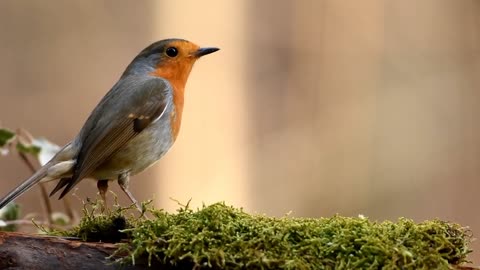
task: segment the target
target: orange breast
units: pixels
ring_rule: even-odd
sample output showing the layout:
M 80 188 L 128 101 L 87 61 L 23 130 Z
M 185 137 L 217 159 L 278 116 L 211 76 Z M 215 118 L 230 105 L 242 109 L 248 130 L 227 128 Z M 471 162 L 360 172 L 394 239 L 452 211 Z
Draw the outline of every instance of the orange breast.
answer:
M 171 127 L 171 131 L 174 142 L 175 141 L 178 135 L 180 129 L 182 117 L 184 102 L 184 88 L 178 89 L 177 88 L 177 87 L 173 86 L 174 91 L 173 92 L 173 99 L 174 107 L 171 114 L 170 113 Z
M 159 67 L 150 75 L 161 77 L 169 81 L 173 89 L 173 99 L 174 107 L 172 113 L 170 114 L 171 126 L 171 131 L 172 137 L 175 141 L 179 133 L 182 117 L 184 102 L 184 92 L 185 86 L 191 67 L 180 67 L 177 65 L 164 65 Z

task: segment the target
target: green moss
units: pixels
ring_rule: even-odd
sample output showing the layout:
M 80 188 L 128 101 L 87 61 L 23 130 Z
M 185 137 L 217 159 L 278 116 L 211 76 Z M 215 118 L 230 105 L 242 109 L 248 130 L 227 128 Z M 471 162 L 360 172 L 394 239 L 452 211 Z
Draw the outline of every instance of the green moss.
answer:
M 84 202 L 83 215 L 79 225 L 68 231 L 51 231 L 49 234 L 80 238 L 84 241 L 99 242 L 116 243 L 123 239 L 128 238 L 129 235 L 122 231 L 128 228 L 132 228 L 137 222 L 133 217 L 127 219 L 125 216 L 132 207 L 120 207 L 116 203 L 113 210 L 102 211 L 102 205 L 100 201 L 89 202 L 89 201 L 85 203 Z
M 125 223 L 125 235 L 130 241 L 126 244 L 121 244 L 117 254 L 132 254 L 122 259 L 134 263 L 147 258 L 149 263 L 181 269 L 251 269 L 447 269 L 451 266 L 465 262 L 471 237 L 469 231 L 456 224 L 435 220 L 417 224 L 408 219 L 400 219 L 396 222 L 376 222 L 363 218 L 353 218 L 336 216 L 329 218 L 275 218 L 264 216 L 247 214 L 243 210 L 217 203 L 194 211 L 185 206 L 172 215 L 161 210 L 148 210 L 154 219 L 129 219 Z M 127 210 L 121 209 L 106 215 L 95 216 L 93 212 L 87 213 L 79 227 L 67 234 L 84 238 L 97 240 L 105 227 L 108 233 L 116 229 L 113 221 L 118 219 Z

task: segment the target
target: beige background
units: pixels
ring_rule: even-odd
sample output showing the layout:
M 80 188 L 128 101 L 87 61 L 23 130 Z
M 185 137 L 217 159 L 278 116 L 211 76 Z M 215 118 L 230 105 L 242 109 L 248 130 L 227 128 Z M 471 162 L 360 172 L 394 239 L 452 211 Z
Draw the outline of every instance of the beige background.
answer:
M 185 202 L 191 197 L 195 206 L 222 200 L 253 212 L 281 215 L 291 210 L 297 216 L 364 215 L 380 220 L 407 217 L 420 221 L 437 217 L 470 226 L 476 236 L 480 230 L 480 222 L 477 195 L 480 190 L 480 130 L 478 120 L 480 113 L 480 1 L 352 1 L 253 1 L 80 1 L 67 3 L 58 0 L 45 2 L 4 0 L 0 3 L 0 120 L 4 127 L 25 127 L 37 136 L 44 136 L 62 145 L 76 134 L 91 110 L 113 84 L 136 53 L 153 41 L 169 37 L 182 37 L 206 46 L 218 46 L 223 50 L 198 61 L 189 79 L 182 131 L 175 146 L 159 164 L 133 179 L 132 190 L 141 201 L 154 197 L 156 206 L 174 210 L 177 204 L 169 198 Z M 30 174 L 15 156 L 0 157 L 0 190 L 3 195 Z M 26 212 L 41 211 L 38 193 L 36 188 L 18 199 Z M 82 198 L 95 196 L 94 181 L 84 181 L 75 192 Z M 125 203 L 124 197 L 115 185 L 114 190 Z M 478 265 L 480 252 L 471 256 Z M 474 242 L 473 247 L 480 251 L 480 243 Z

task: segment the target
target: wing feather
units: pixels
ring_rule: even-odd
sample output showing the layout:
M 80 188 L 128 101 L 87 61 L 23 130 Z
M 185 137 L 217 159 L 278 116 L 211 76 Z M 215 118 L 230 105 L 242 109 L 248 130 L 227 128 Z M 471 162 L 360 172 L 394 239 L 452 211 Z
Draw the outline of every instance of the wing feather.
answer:
M 89 176 L 95 169 L 110 158 L 130 140 L 139 134 L 153 122 L 161 117 L 165 112 L 169 102 L 170 84 L 164 79 L 153 77 L 144 77 L 130 76 L 121 79 L 99 104 L 85 124 L 81 132 L 81 147 L 77 159 L 73 175 L 67 182 L 61 180 L 58 185 L 62 185 L 55 188 L 56 192 L 64 186 L 65 187 L 60 196 L 61 199 L 64 196 L 82 179 Z

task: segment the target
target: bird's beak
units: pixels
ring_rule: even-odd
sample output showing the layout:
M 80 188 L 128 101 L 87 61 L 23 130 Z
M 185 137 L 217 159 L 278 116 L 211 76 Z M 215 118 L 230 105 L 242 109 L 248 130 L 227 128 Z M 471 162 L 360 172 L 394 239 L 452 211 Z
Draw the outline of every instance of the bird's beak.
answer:
M 219 50 L 219 48 L 211 47 L 208 47 L 204 48 L 199 48 L 194 54 L 194 56 L 198 58 L 208 54 L 210 54 Z

